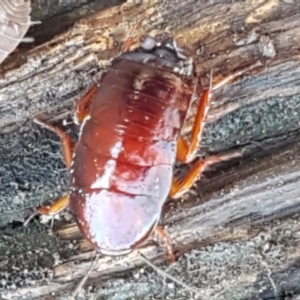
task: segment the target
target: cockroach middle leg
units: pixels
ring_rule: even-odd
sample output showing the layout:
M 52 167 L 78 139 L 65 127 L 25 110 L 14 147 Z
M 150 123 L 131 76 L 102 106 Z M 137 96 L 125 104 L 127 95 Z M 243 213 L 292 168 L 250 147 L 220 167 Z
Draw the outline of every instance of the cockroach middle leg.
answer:
M 76 102 L 75 107 L 74 118 L 74 122 L 78 125 L 80 125 L 81 124 L 88 113 L 89 112 L 89 108 L 90 102 L 96 90 L 97 86 L 97 84 L 94 84 L 80 100 Z
M 175 262 L 175 257 L 171 243 L 170 239 L 169 238 L 165 232 L 160 226 L 156 226 L 155 230 L 154 231 L 155 234 L 162 239 L 165 245 L 168 258 L 170 262 Z
M 37 208 L 37 212 L 42 215 L 47 215 L 52 216 L 50 215 L 55 215 L 62 211 L 69 206 L 69 199 L 68 195 L 65 195 L 63 196 L 55 201 L 55 202 L 48 206 L 41 206 Z
M 212 165 L 220 162 L 229 160 L 233 158 L 239 157 L 243 154 L 242 151 L 236 151 L 230 153 L 212 156 L 205 159 L 198 159 L 193 163 L 191 168 L 185 176 L 180 182 L 174 177 L 173 178 L 172 185 L 169 193 L 169 197 L 174 198 L 179 197 L 187 191 L 207 168 Z
M 187 145 L 182 136 L 180 136 L 177 142 L 177 150 L 176 159 L 183 163 L 188 163 L 194 159 L 196 153 L 200 145 L 202 132 L 205 124 L 204 121 L 206 117 L 208 111 L 210 94 L 211 90 L 211 82 L 210 84 L 210 88 L 204 91 L 200 97 L 199 101 L 198 108 L 195 119 L 192 129 L 191 134 L 190 143 L 191 144 Z M 212 79 L 212 74 L 211 77 Z
M 177 154 L 176 159 L 182 163 L 189 163 L 194 159 L 199 148 L 201 142 L 201 138 L 203 130 L 205 123 L 206 116 L 208 112 L 209 108 L 209 103 L 210 97 L 212 92 L 218 89 L 223 86 L 229 82 L 234 80 L 240 76 L 262 65 L 260 61 L 243 69 L 233 73 L 229 75 L 219 82 L 212 86 L 212 70 L 210 74 L 210 79 L 209 88 L 205 90 L 202 94 L 199 99 L 198 109 L 196 115 L 192 130 L 191 132 L 190 145 L 186 143 L 182 136 L 179 137 L 177 144 Z
M 210 84 L 209 88 L 204 91 L 200 97 L 197 111 L 194 123 L 192 128 L 190 142 L 188 146 L 181 135 L 179 138 L 177 144 L 177 152 L 176 159 L 182 163 L 189 163 L 195 158 L 197 151 L 200 146 L 202 133 L 205 123 L 204 121 L 206 117 L 208 111 L 210 95 L 212 90 L 212 73 L 211 71 L 210 80 Z M 217 163 L 223 161 L 228 160 L 235 157 L 241 156 L 241 151 L 227 154 L 213 156 L 206 159 L 197 159 L 191 164 L 191 168 L 185 176 L 180 182 L 174 177 L 172 183 L 171 188 L 169 193 L 169 197 L 174 198 L 180 197 L 183 194 L 190 188 L 199 177 L 209 166 Z M 228 81 L 223 81 L 222 85 L 223 84 Z M 230 80 L 233 78 L 231 76 Z
M 44 122 L 39 119 L 35 118 L 34 121 L 38 124 L 52 131 L 57 134 L 60 138 L 62 146 L 64 161 L 67 168 L 69 169 L 71 164 L 73 148 L 73 143 L 70 137 L 64 131 L 59 128 Z M 64 195 L 49 206 L 41 206 L 37 208 L 37 212 L 44 215 L 55 215 L 69 206 L 69 199 L 68 195 Z
M 176 159 L 182 163 L 189 163 L 195 158 L 197 151 L 200 145 L 202 132 L 205 124 L 205 120 L 208 110 L 211 92 L 217 89 L 240 76 L 247 72 L 262 65 L 258 62 L 240 71 L 238 71 L 226 77 L 216 85 L 212 86 L 212 71 L 210 77 L 210 86 L 202 94 L 199 100 L 198 108 L 192 130 L 190 141 L 190 146 L 186 143 L 182 136 L 180 136 L 177 142 L 177 152 Z M 170 198 L 176 198 L 182 195 L 185 191 L 189 189 L 197 179 L 205 170 L 209 166 L 219 162 L 229 160 L 235 157 L 239 157 L 243 154 L 241 150 L 236 152 L 232 152 L 228 154 L 218 155 L 213 156 L 206 159 L 198 159 L 193 163 L 191 168 L 184 178 L 179 182 L 173 177 L 172 185 L 169 194 Z
M 24 223 L 23 226 L 26 227 L 32 218 L 39 214 L 42 215 L 53 216 L 57 214 L 65 209 L 69 206 L 69 199 L 68 195 L 64 195 L 58 199 L 53 203 L 51 205 L 43 206 L 38 207 L 34 213 L 30 215 Z
M 58 135 L 61 141 L 62 147 L 63 156 L 66 167 L 69 169 L 69 168 L 71 164 L 73 148 L 73 143 L 69 135 L 64 132 L 59 128 L 44 122 L 37 118 L 36 119 L 35 117 L 34 122 L 52 131 Z

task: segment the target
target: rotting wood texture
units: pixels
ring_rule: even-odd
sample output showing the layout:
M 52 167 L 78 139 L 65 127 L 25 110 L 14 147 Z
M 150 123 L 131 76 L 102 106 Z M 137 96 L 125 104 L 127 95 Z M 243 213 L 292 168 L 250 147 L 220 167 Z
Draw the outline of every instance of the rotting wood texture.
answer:
M 138 33 L 155 35 L 161 33 L 169 33 L 193 55 L 197 70 L 203 83 L 207 86 L 209 70 L 213 69 L 215 83 L 229 74 L 250 64 L 261 63 L 262 67 L 219 90 L 214 94 L 207 127 L 204 133 L 202 154 L 224 151 L 238 146 L 246 148 L 245 157 L 219 166 L 208 172 L 182 201 L 168 202 L 165 207 L 162 222 L 171 238 L 179 260 L 173 266 L 166 263 L 161 266 L 175 276 L 199 290 L 200 299 L 268 299 L 292 296 L 300 293 L 298 281 L 299 273 L 299 171 L 300 151 L 299 147 L 300 79 L 300 4 L 286 1 L 239 1 L 235 3 L 191 1 L 152 1 L 138 5 L 129 4 L 108 8 L 80 21 L 67 31 L 47 42 L 20 54 L 23 58 L 0 65 L 0 141 L 1 211 L 0 222 L 3 227 L 0 246 L 0 295 L 14 299 L 44 299 L 48 296 L 57 299 L 67 299 L 69 292 L 85 273 L 94 255 L 85 243 L 80 243 L 80 249 L 75 249 L 73 240 L 78 238 L 71 221 L 64 229 L 65 218 L 56 225 L 58 238 L 47 226 L 34 221 L 28 229 L 7 225 L 8 221 L 23 220 L 25 212 L 41 203 L 52 200 L 66 189 L 66 174 L 61 158 L 59 143 L 56 136 L 32 124 L 31 119 L 37 114 L 76 134 L 76 127 L 62 125 L 62 120 L 69 120 L 73 101 L 81 95 L 98 75 L 99 71 L 108 64 L 108 59 L 118 54 L 121 44 L 139 16 L 147 15 Z M 153 299 L 192 299 L 192 295 L 180 286 L 160 278 L 154 271 L 147 268 L 135 252 L 123 258 L 100 257 L 91 276 L 90 284 L 95 288 L 81 293 L 84 300 L 96 295 L 101 299 Z M 156 263 L 165 262 L 163 251 L 149 242 L 141 251 Z

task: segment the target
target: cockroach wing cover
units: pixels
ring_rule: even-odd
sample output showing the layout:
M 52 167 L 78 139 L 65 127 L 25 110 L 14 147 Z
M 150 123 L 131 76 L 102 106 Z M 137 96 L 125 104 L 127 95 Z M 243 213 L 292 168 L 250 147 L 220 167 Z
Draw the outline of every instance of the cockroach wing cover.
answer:
M 0 63 L 2 63 L 5 59 L 18 45 L 21 41 L 25 35 L 31 23 L 30 15 L 31 9 L 30 5 L 30 1 L 22 0 L 0 0 Z

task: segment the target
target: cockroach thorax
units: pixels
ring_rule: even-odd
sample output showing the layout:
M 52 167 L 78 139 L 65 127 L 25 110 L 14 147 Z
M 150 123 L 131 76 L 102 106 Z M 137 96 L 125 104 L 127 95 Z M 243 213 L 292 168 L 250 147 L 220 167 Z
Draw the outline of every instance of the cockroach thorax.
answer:
M 179 48 L 177 44 L 174 39 L 170 38 L 166 39 L 162 43 L 156 42 L 153 37 L 147 36 L 142 42 L 140 47 L 132 51 L 123 53 L 119 58 L 127 59 L 146 64 L 155 66 L 159 68 L 168 69 L 172 71 L 181 75 L 189 76 L 193 74 L 194 67 L 192 58 L 185 55 L 183 49 Z

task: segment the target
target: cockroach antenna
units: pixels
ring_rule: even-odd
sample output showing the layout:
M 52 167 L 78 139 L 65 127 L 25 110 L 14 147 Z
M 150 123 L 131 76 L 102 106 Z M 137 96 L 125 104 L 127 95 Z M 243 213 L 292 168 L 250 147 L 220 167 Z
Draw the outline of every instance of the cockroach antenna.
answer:
M 211 90 L 214 91 L 227 84 L 231 81 L 232 81 L 248 72 L 252 71 L 254 69 L 258 68 L 262 66 L 262 62 L 261 61 L 257 61 L 257 62 L 246 67 L 231 74 L 232 75 L 227 76 L 222 80 L 211 87 Z
M 84 277 L 83 277 L 75 288 L 72 294 L 72 299 L 75 299 L 77 295 L 82 288 L 83 286 L 86 282 L 88 278 L 94 267 L 94 266 L 100 255 L 98 252 L 94 260 L 90 266 Z
M 141 253 L 138 250 L 138 253 L 144 262 L 146 263 L 156 271 L 156 272 L 164 277 L 166 277 L 176 283 L 182 286 L 187 290 L 191 292 L 196 296 L 200 296 L 200 291 L 195 288 L 188 285 L 181 281 L 169 274 L 168 274 L 164 271 L 153 264 Z

